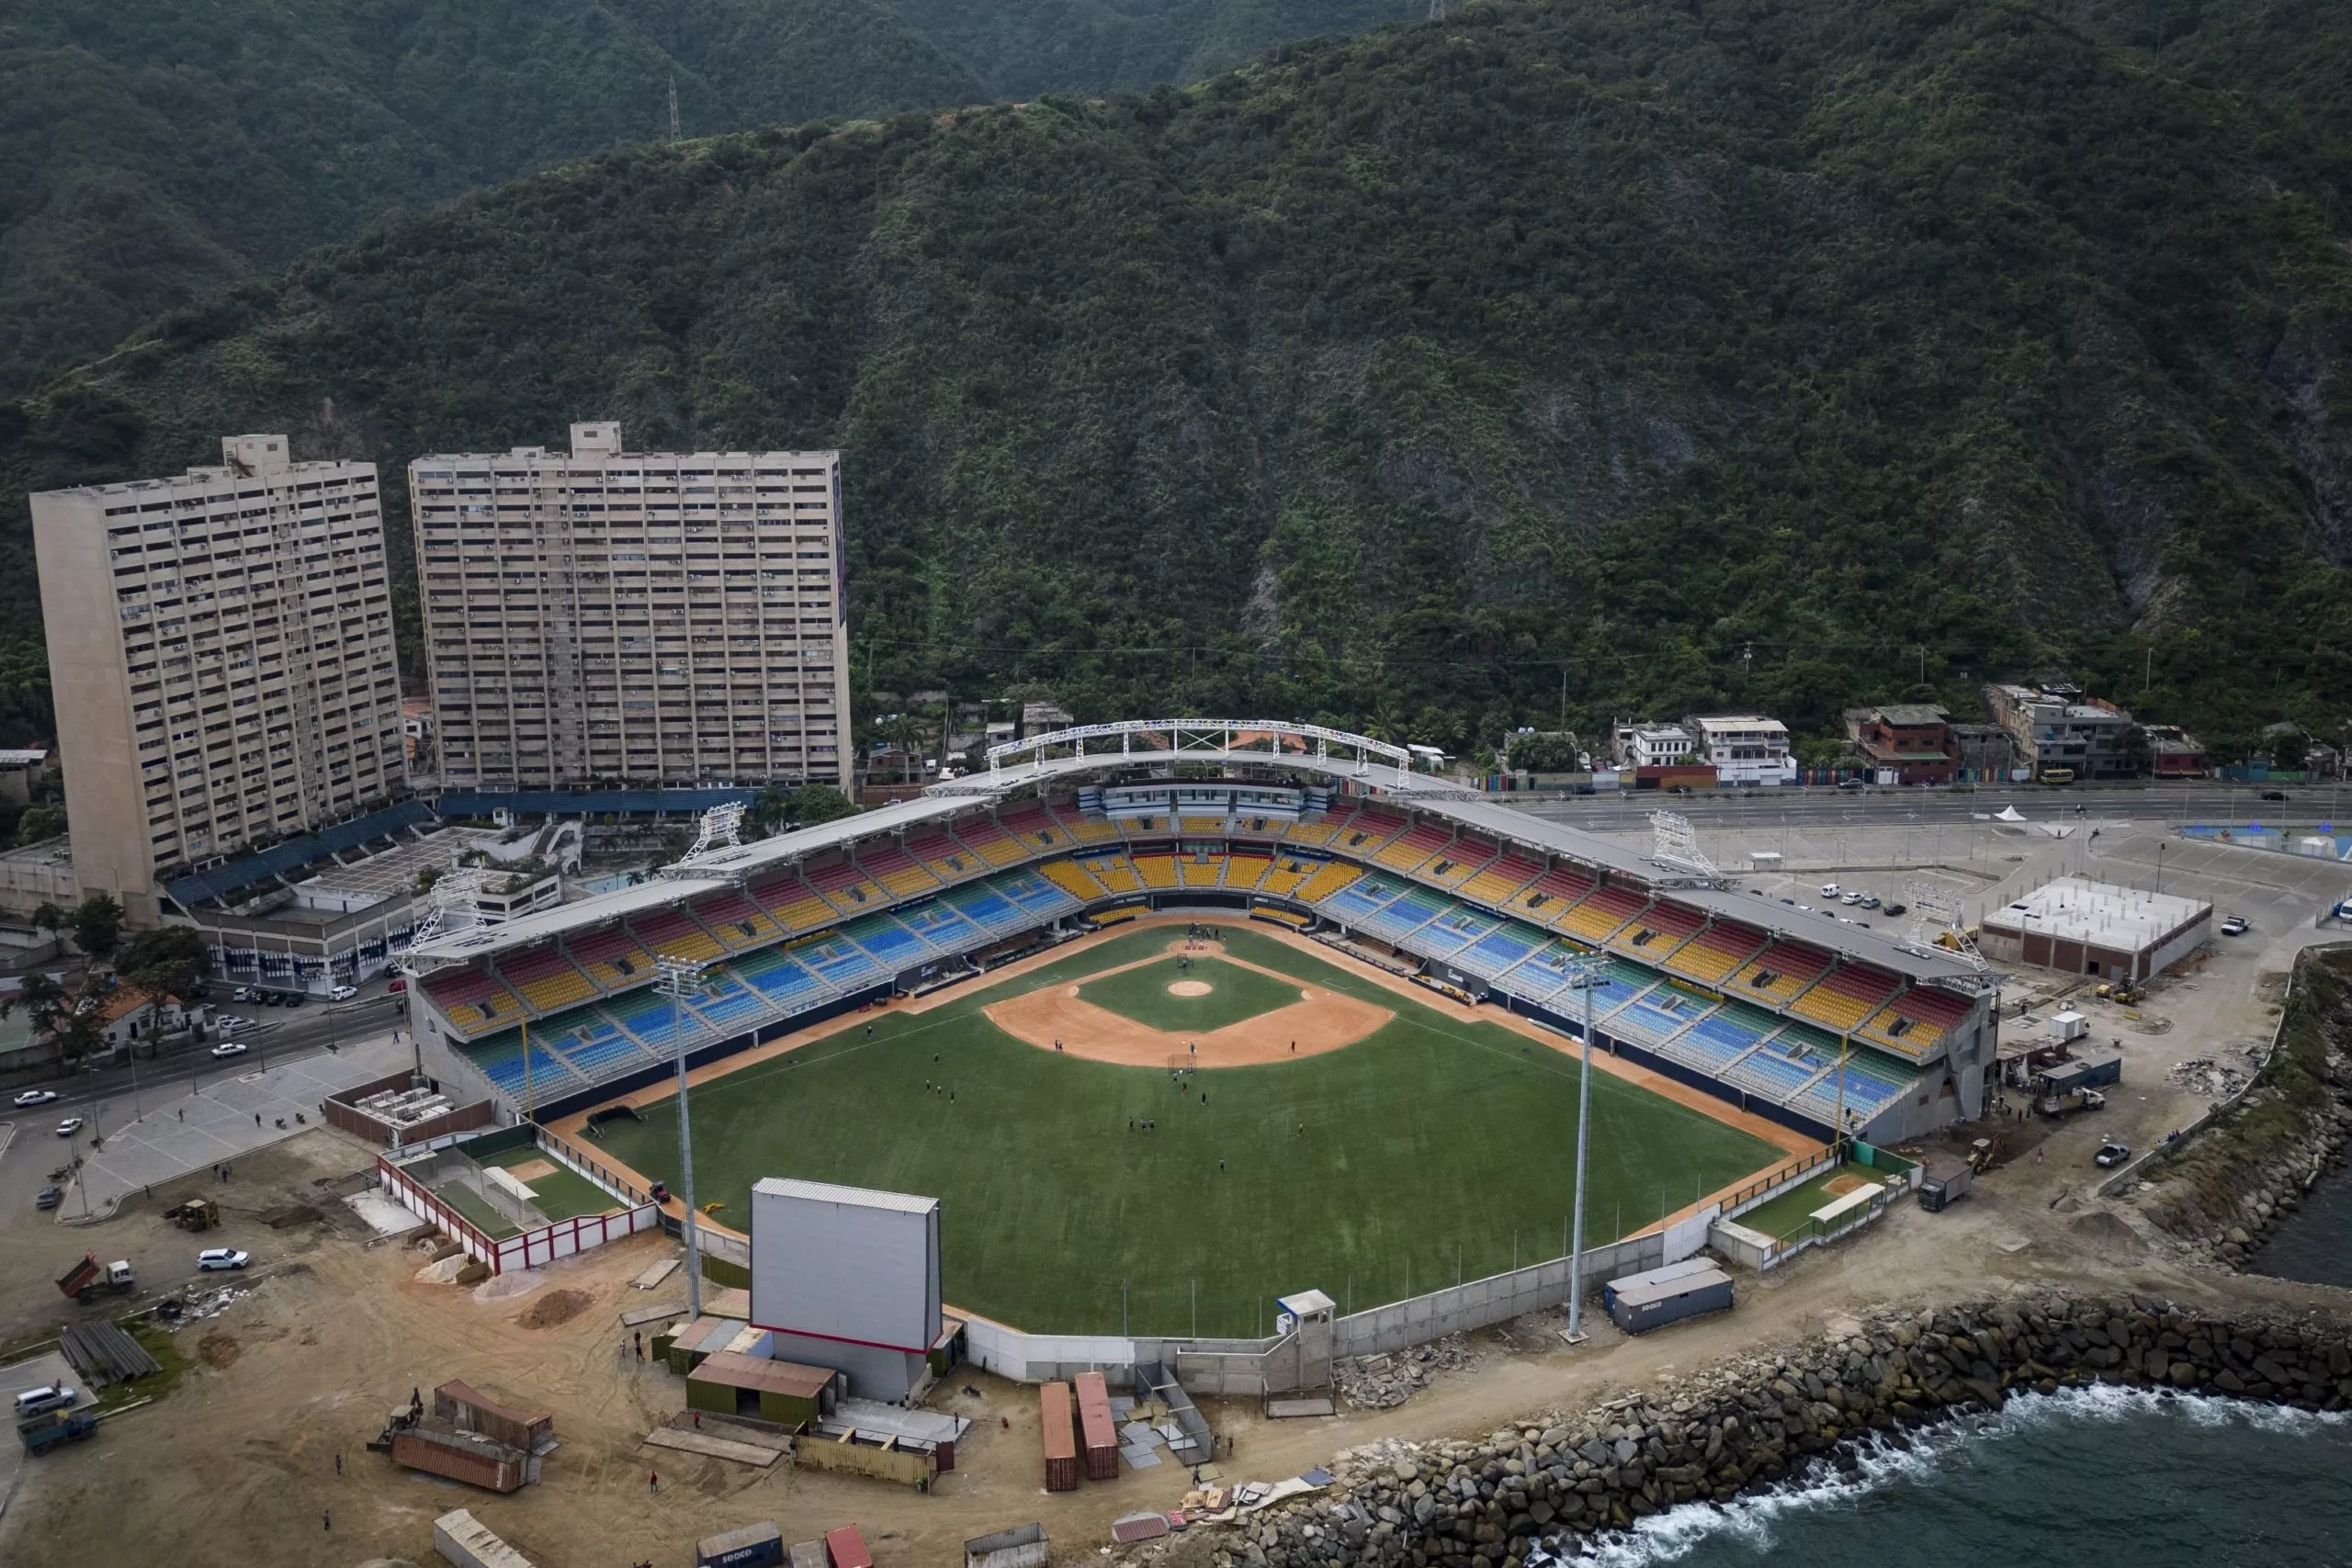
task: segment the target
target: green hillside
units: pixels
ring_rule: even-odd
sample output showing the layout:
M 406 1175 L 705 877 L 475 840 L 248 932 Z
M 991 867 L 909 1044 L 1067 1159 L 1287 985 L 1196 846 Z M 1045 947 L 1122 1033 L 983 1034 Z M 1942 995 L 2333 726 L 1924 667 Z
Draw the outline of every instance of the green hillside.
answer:
M 560 441 L 570 419 L 618 417 L 633 446 L 842 446 L 860 682 L 985 693 L 1046 680 L 1083 710 L 1320 713 L 1454 746 L 1512 722 L 1757 702 L 1818 733 L 1845 704 L 2065 664 L 2104 693 L 2228 738 L 2285 716 L 2333 732 L 2352 683 L 2352 221 L 2347 216 L 2343 6 L 2085 4 L 2073 22 L 2020 6 L 1867 0 L 1474 4 L 1446 21 L 1295 47 L 1195 87 L 747 133 L 619 152 L 383 227 L 164 320 L 139 345 L 0 414 L 1 605 L 31 648 L 22 491 L 204 459 L 222 430 L 290 429 L 300 450 L 374 456 L 391 476 L 416 451 Z
M 665 137 L 672 85 L 689 137 L 831 115 L 883 113 L 1056 89 L 1091 91 L 1193 78 L 1287 39 L 1423 14 L 1407 0 L 54 0 L 0 18 L 0 391 L 20 389 L 38 371 L 108 349 L 142 320 L 221 281 L 279 266 L 308 247 L 349 237 L 375 218 L 610 147 Z

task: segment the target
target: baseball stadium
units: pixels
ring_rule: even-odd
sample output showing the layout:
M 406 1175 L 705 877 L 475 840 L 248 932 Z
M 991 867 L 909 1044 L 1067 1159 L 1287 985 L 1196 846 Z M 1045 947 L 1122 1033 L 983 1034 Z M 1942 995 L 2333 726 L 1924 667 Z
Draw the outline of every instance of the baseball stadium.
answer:
M 1261 1333 L 1273 1295 L 1313 1286 L 1353 1311 L 1564 1254 L 1575 1200 L 1579 1043 L 1589 1029 L 1593 1066 L 1585 1213 L 1587 1245 L 1646 1231 L 1814 1156 L 1837 1134 L 1891 1144 L 1976 1111 L 1993 1052 L 1989 991 L 1966 956 L 1761 898 L 1714 870 L 1668 818 L 1645 851 L 1518 811 L 1412 768 L 1403 749 L 1310 724 L 1143 719 L 1067 729 L 993 749 L 988 768 L 907 801 L 746 844 L 719 830 L 645 884 L 493 924 L 423 936 L 410 952 L 412 1023 L 427 1068 L 651 1181 L 679 1184 L 678 1058 L 689 1072 L 696 1197 L 718 1227 L 744 1223 L 755 1182 L 777 1177 L 937 1196 L 943 1292 L 961 1308 L 1038 1332 Z

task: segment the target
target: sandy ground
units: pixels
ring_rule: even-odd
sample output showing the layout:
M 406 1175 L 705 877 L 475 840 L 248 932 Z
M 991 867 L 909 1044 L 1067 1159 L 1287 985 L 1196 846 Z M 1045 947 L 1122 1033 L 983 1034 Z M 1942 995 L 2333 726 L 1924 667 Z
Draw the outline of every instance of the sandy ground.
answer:
M 1178 1032 L 1157 1030 L 1080 998 L 1080 987 L 1104 976 L 1162 962 L 1158 955 L 1103 969 L 1069 986 L 1040 988 L 983 1008 L 982 1012 L 1002 1031 L 1034 1046 L 1117 1065 L 1161 1067 L 1176 1063 L 1204 1069 L 1277 1063 L 1340 1049 L 1367 1037 L 1394 1019 L 1394 1012 L 1349 996 L 1302 984 L 1291 976 L 1235 957 L 1216 941 L 1182 940 L 1170 942 L 1166 952 L 1218 958 L 1220 962 L 1257 972 L 1298 987 L 1302 1000 L 1212 1031 Z M 1169 989 L 1178 995 L 1204 995 L 1211 987 L 1200 981 L 1175 981 Z

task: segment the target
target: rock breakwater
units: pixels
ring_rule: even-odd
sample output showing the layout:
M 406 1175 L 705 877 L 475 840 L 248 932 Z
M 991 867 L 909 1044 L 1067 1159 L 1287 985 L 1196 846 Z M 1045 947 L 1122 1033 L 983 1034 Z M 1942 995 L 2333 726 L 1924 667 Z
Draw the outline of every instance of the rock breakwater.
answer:
M 1531 1558 L 1688 1502 L 1725 1501 L 1817 1467 L 1851 1468 L 1857 1441 L 1872 1433 L 1899 1441 L 1906 1428 L 1976 1408 L 1997 1408 L 2011 1395 L 2094 1383 L 2201 1393 L 2317 1410 L 2352 1410 L 2352 1325 L 2223 1318 L 2158 1300 L 2015 1300 L 1840 1325 L 1849 1331 L 1775 1358 L 1739 1359 L 1665 1389 L 1573 1415 L 1551 1413 L 1476 1440 L 1378 1444 L 1336 1455 L 1328 1490 L 1194 1532 L 1162 1548 L 1181 1561 L 1234 1568 L 1301 1568 L 1363 1564 L 1446 1568 L 1520 1568 Z

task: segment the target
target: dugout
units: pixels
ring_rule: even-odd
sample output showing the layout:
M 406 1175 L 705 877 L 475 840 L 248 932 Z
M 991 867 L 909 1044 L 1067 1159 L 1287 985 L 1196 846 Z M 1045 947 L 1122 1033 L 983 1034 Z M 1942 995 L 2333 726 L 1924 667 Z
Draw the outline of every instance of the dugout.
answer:
M 686 1404 L 689 1409 L 729 1416 L 742 1416 L 798 1429 L 812 1426 L 832 1409 L 839 1396 L 840 1373 L 832 1370 L 757 1358 L 734 1351 L 720 1351 L 707 1358 L 686 1376 Z

